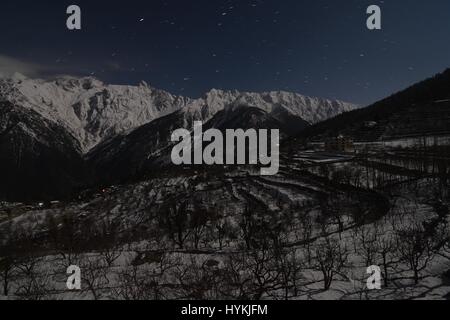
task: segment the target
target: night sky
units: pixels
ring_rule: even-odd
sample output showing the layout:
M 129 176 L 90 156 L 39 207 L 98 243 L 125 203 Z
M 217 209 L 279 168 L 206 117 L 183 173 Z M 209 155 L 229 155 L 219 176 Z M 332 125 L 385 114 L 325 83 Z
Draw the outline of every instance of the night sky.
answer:
M 405 0 L 368 1 L 364 0 L 228 0 L 73 1 L 40 1 L 2 0 L 0 14 L 0 74 L 7 75 L 15 70 L 36 77 L 48 77 L 61 74 L 92 75 L 108 82 L 120 84 L 136 84 L 143 80 L 155 87 L 197 98 L 212 88 L 254 91 L 284 90 L 298 92 L 306 95 L 334 98 L 365 105 L 450 67 L 450 0 L 415 1 Z M 69 31 L 66 27 L 66 7 L 71 4 L 80 5 L 82 12 L 82 31 Z M 382 31 L 369 31 L 366 27 L 366 8 L 373 3 L 382 8 Z

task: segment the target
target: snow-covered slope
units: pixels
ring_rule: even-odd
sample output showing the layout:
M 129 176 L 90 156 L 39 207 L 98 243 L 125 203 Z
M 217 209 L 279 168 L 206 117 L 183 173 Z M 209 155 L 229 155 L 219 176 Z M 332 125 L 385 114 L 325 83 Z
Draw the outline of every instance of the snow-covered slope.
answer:
M 0 100 L 5 100 L 19 106 L 34 110 L 44 117 L 64 127 L 80 142 L 83 152 L 87 152 L 104 140 L 129 131 L 157 119 L 182 109 L 187 125 L 193 118 L 208 121 L 218 112 L 231 105 L 256 107 L 270 113 L 276 109 L 284 108 L 289 114 L 299 117 L 312 124 L 328 119 L 341 113 L 355 109 L 355 105 L 342 102 L 323 99 L 306 97 L 298 94 L 285 92 L 251 93 L 243 93 L 236 91 L 223 91 L 213 89 L 202 98 L 194 99 L 173 95 L 167 92 L 150 87 L 144 82 L 137 86 L 109 85 L 91 77 L 79 78 L 67 76 L 50 80 L 32 79 L 17 74 L 9 79 L 0 79 Z
M 84 151 L 87 151 L 104 139 L 137 127 L 160 117 L 171 113 L 183 107 L 189 99 L 174 96 L 166 92 L 152 88 L 143 82 L 138 86 L 105 85 L 101 81 L 91 78 L 62 77 L 52 80 L 30 79 L 17 75 L 11 79 L 0 80 L 0 97 L 4 100 L 8 100 L 14 104 L 34 110 L 44 117 L 63 126 L 78 139 Z

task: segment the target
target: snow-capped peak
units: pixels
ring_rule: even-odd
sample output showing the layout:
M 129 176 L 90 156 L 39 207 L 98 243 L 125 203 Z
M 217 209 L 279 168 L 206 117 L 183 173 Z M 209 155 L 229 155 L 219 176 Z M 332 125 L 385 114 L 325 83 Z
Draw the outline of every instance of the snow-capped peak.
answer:
M 300 117 L 311 124 L 320 122 L 335 116 L 341 113 L 353 110 L 359 106 L 336 100 L 331 100 L 304 96 L 296 93 L 281 91 L 276 91 L 259 93 L 251 92 L 227 91 L 212 89 L 206 94 L 204 98 L 193 100 L 188 106 L 185 112 L 196 113 L 202 113 L 206 115 L 207 120 L 217 112 L 228 106 L 242 107 L 240 106 L 255 107 L 261 109 L 269 113 L 273 112 L 277 108 L 283 108 L 290 114 Z
M 63 126 L 79 141 L 84 151 L 87 151 L 103 140 L 120 133 L 137 127 L 160 117 L 171 113 L 183 107 L 186 102 L 185 98 L 174 96 L 166 92 L 154 89 L 147 85 L 133 86 L 107 85 L 95 78 L 91 77 L 80 78 L 68 76 L 63 76 L 51 80 L 31 79 L 24 77 L 18 77 L 0 80 L 0 95 L 2 99 L 10 101 L 17 105 L 34 110 L 46 118 Z

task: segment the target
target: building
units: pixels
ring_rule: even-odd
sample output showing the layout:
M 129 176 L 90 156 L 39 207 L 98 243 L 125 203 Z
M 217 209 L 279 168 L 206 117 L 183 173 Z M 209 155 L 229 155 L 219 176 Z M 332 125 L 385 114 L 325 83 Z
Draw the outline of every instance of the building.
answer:
M 332 152 L 343 152 L 347 153 L 354 152 L 354 141 L 350 137 L 346 137 L 342 135 L 339 135 L 339 136 L 327 139 L 325 142 L 325 151 Z

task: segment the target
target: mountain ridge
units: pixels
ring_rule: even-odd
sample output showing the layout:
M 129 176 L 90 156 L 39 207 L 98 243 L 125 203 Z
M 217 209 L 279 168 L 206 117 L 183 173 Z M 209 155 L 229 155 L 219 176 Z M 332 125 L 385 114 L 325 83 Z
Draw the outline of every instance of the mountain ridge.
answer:
M 355 109 L 356 105 L 340 101 L 309 97 L 294 93 L 279 91 L 256 93 L 212 89 L 202 97 L 197 99 L 173 95 L 166 91 L 154 88 L 143 82 L 137 86 L 114 85 L 106 84 L 99 80 L 91 77 L 80 78 L 68 76 L 60 77 L 51 80 L 33 79 L 18 74 L 8 79 L 0 79 L 0 99 L 35 111 L 44 117 L 66 128 L 80 143 L 83 153 L 86 153 L 101 142 L 117 135 L 126 133 L 157 119 L 180 110 L 185 110 L 186 118 L 198 118 L 206 122 L 219 111 L 230 105 L 246 105 L 259 108 L 269 113 L 275 108 L 284 108 L 287 113 L 301 118 L 311 124 L 317 123 L 340 113 Z
M 195 99 L 173 95 L 165 91 L 154 88 L 143 82 L 138 86 L 108 85 L 92 77 L 82 78 L 66 76 L 48 80 L 28 78 L 18 74 L 8 79 L 0 79 L 0 142 L 4 188 L 0 190 L 0 197 L 17 200 L 26 199 L 62 198 L 81 188 L 111 181 L 124 180 L 141 173 L 146 173 L 160 167 L 160 162 L 167 161 L 167 150 L 171 145 L 170 136 L 174 130 L 182 128 L 190 129 L 194 121 L 224 123 L 245 128 L 256 126 L 279 127 L 284 135 L 288 136 L 308 126 L 345 111 L 355 109 L 355 105 L 342 102 L 310 97 L 281 91 L 277 92 L 253 93 L 212 89 L 201 98 Z M 10 127 L 11 118 L 16 124 Z

